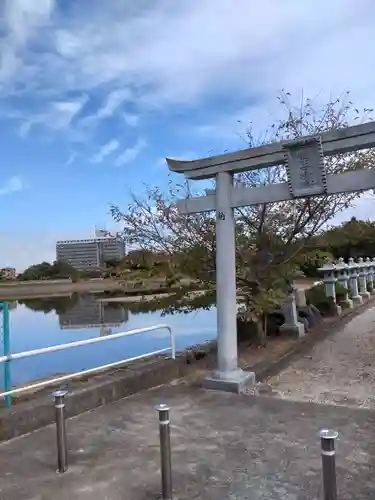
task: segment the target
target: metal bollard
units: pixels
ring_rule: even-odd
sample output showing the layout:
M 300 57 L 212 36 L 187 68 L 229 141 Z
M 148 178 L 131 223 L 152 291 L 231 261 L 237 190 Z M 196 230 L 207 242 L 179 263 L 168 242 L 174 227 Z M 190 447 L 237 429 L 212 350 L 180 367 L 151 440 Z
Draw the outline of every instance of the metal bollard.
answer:
M 165 404 L 160 404 L 155 407 L 159 414 L 160 449 L 161 459 L 161 476 L 162 496 L 162 500 L 173 500 L 172 491 L 172 480 L 171 457 L 170 430 L 170 419 L 169 415 L 170 407 Z
M 56 421 L 57 443 L 57 453 L 58 473 L 64 473 L 68 469 L 67 448 L 66 432 L 64 411 L 65 407 L 64 398 L 69 391 L 55 391 L 52 395 L 54 398 L 55 415 Z
M 335 439 L 339 436 L 337 431 L 326 429 L 320 430 L 321 446 L 322 462 L 323 480 L 324 500 L 337 500 L 336 468 L 335 463 Z

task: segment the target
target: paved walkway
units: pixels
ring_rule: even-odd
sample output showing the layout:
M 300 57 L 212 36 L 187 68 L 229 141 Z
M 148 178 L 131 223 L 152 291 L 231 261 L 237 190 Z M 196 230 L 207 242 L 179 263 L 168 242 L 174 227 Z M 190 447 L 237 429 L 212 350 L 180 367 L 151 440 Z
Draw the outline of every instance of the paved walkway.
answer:
M 375 490 L 375 414 L 373 402 L 374 391 L 372 362 L 375 310 L 370 309 L 350 322 L 344 329 L 315 347 L 308 358 L 294 363 L 277 377 L 268 380 L 271 396 L 236 395 L 206 391 L 179 384 L 173 384 L 144 392 L 69 420 L 68 429 L 70 468 L 64 475 L 55 473 L 55 430 L 52 426 L 0 445 L 0 500 L 141 500 L 156 499 L 160 491 L 158 424 L 154 405 L 162 401 L 172 405 L 172 452 L 175 500 L 199 499 L 207 500 L 239 499 L 264 500 L 302 500 L 322 498 L 319 429 L 330 426 L 340 432 L 337 460 L 339 498 L 361 500 L 372 498 Z

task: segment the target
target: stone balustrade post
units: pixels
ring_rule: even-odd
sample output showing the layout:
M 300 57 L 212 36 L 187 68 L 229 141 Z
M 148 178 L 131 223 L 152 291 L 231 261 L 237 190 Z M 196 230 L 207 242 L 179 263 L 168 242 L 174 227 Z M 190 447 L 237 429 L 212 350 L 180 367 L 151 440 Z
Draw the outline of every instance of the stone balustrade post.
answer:
M 336 267 L 332 262 L 327 261 L 322 267 L 318 269 L 318 273 L 319 272 L 323 274 L 323 280 L 326 294 L 327 298 L 331 300 L 332 310 L 333 313 L 339 315 L 341 314 L 341 307 L 337 305 L 336 300 L 336 294 L 335 285 L 337 280 L 335 276 Z
M 349 258 L 348 262 L 349 278 L 351 297 L 352 300 L 354 305 L 359 305 L 363 303 L 363 300 L 361 296 L 358 291 L 358 265 L 355 263 L 353 258 Z
M 358 266 L 358 272 L 359 290 L 359 294 L 364 300 L 368 300 L 370 296 L 370 294 L 367 290 L 367 281 L 368 269 L 365 263 L 363 257 L 359 258 L 357 262 Z
M 284 322 L 279 329 L 281 333 L 285 333 L 295 335 L 302 338 L 305 334 L 305 325 L 298 320 L 298 314 L 296 304 L 295 291 L 294 287 L 288 295 L 281 309 L 284 316 Z
M 348 284 L 349 278 L 349 272 L 348 267 L 343 258 L 339 258 L 338 262 L 336 264 L 337 279 L 342 288 L 345 289 L 345 295 L 344 299 L 339 304 L 347 308 L 353 308 L 353 301 L 349 297 L 349 292 L 348 294 L 349 288 Z
M 306 294 L 305 290 L 301 289 L 297 289 L 299 290 L 295 290 L 295 299 L 297 308 L 303 308 L 307 307 Z
M 368 286 L 370 289 L 370 294 L 374 294 L 375 293 L 374 288 L 374 259 L 370 259 L 368 256 L 366 259 L 366 264 L 368 269 L 367 280 Z
M 308 329 L 313 327 L 320 323 L 322 319 L 320 311 L 312 304 L 307 304 L 306 290 L 301 289 L 295 290 L 295 299 L 298 317 L 299 321 L 304 323 L 305 327 L 305 333 Z

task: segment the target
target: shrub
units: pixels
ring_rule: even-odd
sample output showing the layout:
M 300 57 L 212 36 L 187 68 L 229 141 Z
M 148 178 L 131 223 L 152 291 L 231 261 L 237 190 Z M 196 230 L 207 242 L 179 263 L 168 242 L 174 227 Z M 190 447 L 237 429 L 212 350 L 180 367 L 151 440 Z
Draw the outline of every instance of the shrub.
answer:
M 343 300 L 346 298 L 347 292 L 347 291 L 340 283 L 336 282 L 335 287 L 336 296 L 336 300 L 338 304 Z
M 327 315 L 331 314 L 334 310 L 334 304 L 332 298 L 326 296 L 325 288 L 324 284 L 320 284 L 314 286 L 306 291 L 306 295 L 307 303 L 313 305 L 318 308 L 323 315 Z M 339 304 L 346 296 L 346 289 L 336 282 L 335 286 L 336 294 L 336 302 Z
M 319 250 L 314 250 L 302 255 L 298 258 L 298 262 L 301 270 L 304 273 L 305 277 L 311 277 L 313 278 L 319 276 L 318 268 L 323 266 L 324 262 L 328 260 L 333 260 L 332 254 L 328 252 L 323 251 Z

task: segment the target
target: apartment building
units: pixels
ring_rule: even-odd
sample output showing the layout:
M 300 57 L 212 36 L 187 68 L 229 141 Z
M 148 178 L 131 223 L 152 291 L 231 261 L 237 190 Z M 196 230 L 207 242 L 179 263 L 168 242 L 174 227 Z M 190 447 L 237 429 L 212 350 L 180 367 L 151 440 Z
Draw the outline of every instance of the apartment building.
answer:
M 125 244 L 123 240 L 116 236 L 97 236 L 99 237 L 77 240 L 61 240 L 56 243 L 56 261 L 63 261 L 68 263 L 80 271 L 87 271 L 94 270 L 105 267 L 105 262 L 113 260 L 121 260 L 125 255 Z

